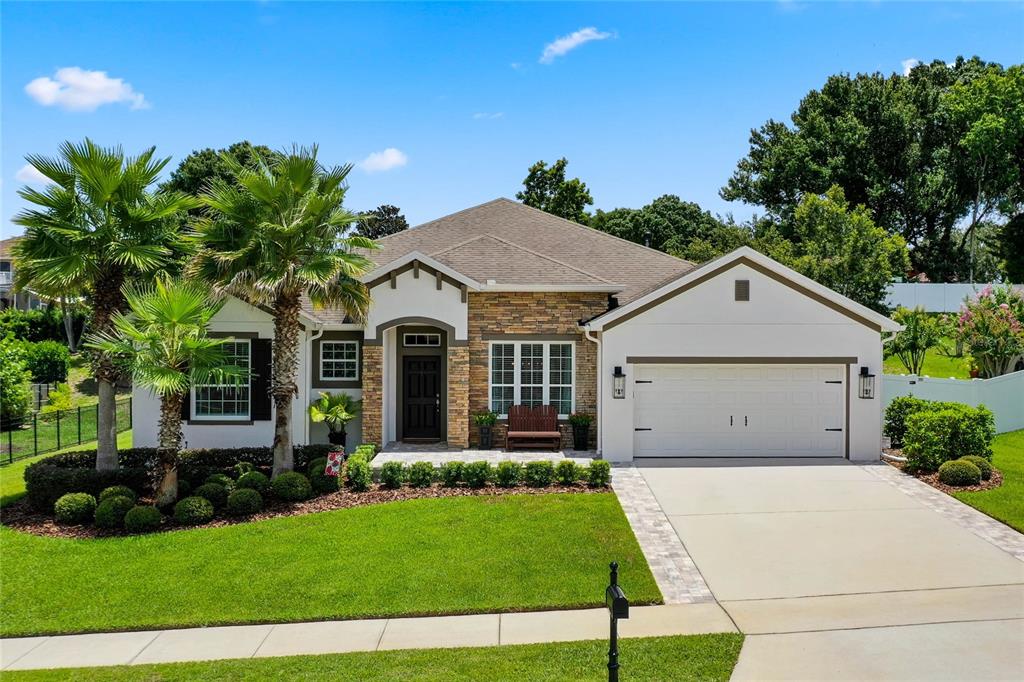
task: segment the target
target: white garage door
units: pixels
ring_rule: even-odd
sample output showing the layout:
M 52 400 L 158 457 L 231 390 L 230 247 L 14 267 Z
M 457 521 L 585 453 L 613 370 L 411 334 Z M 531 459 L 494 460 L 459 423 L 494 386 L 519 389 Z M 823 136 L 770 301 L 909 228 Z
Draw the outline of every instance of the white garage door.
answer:
M 845 453 L 845 423 L 846 367 L 842 365 L 640 365 L 634 365 L 635 457 L 843 457 Z

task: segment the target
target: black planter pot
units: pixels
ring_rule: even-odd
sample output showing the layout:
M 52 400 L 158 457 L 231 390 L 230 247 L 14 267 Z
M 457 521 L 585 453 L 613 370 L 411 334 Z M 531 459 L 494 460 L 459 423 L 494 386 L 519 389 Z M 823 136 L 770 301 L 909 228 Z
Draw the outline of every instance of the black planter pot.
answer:
M 346 432 L 336 432 L 330 431 L 328 435 L 328 440 L 331 445 L 336 445 L 344 447 L 346 442 Z
M 573 434 L 574 448 L 576 450 L 588 450 L 589 442 L 589 425 L 572 425 Z
M 482 449 L 491 449 L 493 446 L 493 425 L 479 425 L 479 437 L 480 443 L 479 447 Z

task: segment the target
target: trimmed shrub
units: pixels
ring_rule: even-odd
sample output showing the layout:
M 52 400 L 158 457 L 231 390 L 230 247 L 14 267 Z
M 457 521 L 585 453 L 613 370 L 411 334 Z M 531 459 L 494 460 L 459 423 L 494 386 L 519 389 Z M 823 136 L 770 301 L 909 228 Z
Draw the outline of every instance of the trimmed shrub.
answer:
M 155 448 L 131 448 L 118 451 L 121 468 L 114 471 L 98 472 L 95 468 L 96 450 L 67 453 L 51 456 L 30 465 L 25 469 L 24 476 L 28 502 L 36 510 L 44 513 L 52 511 L 57 500 L 66 493 L 83 492 L 96 497 L 105 488 L 116 485 L 123 485 L 135 491 L 151 491 L 152 481 L 148 472 L 155 469 L 157 461 Z
M 971 462 L 966 460 L 951 460 L 943 463 L 938 469 L 938 477 L 941 482 L 947 485 L 954 486 L 966 486 L 978 484 L 981 480 L 982 474 L 979 468 Z
M 87 523 L 94 516 L 97 506 L 95 498 L 91 495 L 86 493 L 69 493 L 61 496 L 54 505 L 53 512 L 58 523 L 71 524 Z
M 312 488 L 309 479 L 305 476 L 298 472 L 293 471 L 281 474 L 271 481 L 271 489 L 274 495 L 281 500 L 294 502 L 308 500 L 312 495 Z
M 110 529 L 122 527 L 124 519 L 128 511 L 131 510 L 135 503 L 134 499 L 126 497 L 114 496 L 102 500 L 96 508 L 94 517 L 96 527 Z
M 237 516 L 251 515 L 260 511 L 263 506 L 262 496 L 255 490 L 248 488 L 241 488 L 231 492 L 227 499 L 227 513 Z
M 413 463 L 408 469 L 407 478 L 410 485 L 417 488 L 426 488 L 431 486 L 433 482 L 435 473 L 433 464 L 430 462 L 422 461 Z
M 178 489 L 177 494 L 177 498 L 180 499 L 191 495 L 193 489 L 189 481 L 183 479 L 179 479 L 177 485 Z
M 216 473 L 207 477 L 204 481 L 204 483 L 214 483 L 222 486 L 229 491 L 233 490 L 236 484 L 234 479 L 227 475 L 222 473 Z
M 974 408 L 962 404 L 945 403 L 951 406 L 938 410 L 925 409 L 912 414 L 907 419 L 907 429 L 903 451 L 907 459 L 907 470 L 933 472 L 944 462 L 972 455 L 991 459 L 991 444 L 994 437 L 994 416 L 984 405 Z
M 312 489 L 318 493 L 325 494 L 337 492 L 340 486 L 338 476 L 329 476 L 324 473 L 328 462 L 327 458 L 318 458 L 310 462 L 308 473 Z
M 977 466 L 980 471 L 982 480 L 990 480 L 992 475 L 993 469 L 991 463 L 986 459 L 982 457 L 974 455 L 969 455 L 959 458 L 963 461 L 967 461 Z
M 152 506 L 139 505 L 131 508 L 124 516 L 124 525 L 125 529 L 132 533 L 141 533 L 150 532 L 159 528 L 162 520 L 162 515 L 156 507 Z
M 895 397 L 886 408 L 884 416 L 883 434 L 889 437 L 893 448 L 902 448 L 907 430 L 906 421 L 910 415 L 914 414 L 929 406 L 933 402 L 910 396 Z
M 103 489 L 98 498 L 98 502 L 101 503 L 111 497 L 124 497 L 130 499 L 134 503 L 137 499 L 136 493 L 131 489 L 126 486 L 120 485 L 116 485 Z
M 255 466 L 251 462 L 243 461 L 234 465 L 233 470 L 235 478 L 239 478 L 249 472 L 255 471 Z
M 587 480 L 590 486 L 595 487 L 609 487 L 611 480 L 611 466 L 608 461 L 600 460 L 593 460 L 587 470 Z
M 555 478 L 559 484 L 567 486 L 574 485 L 579 479 L 581 474 L 580 467 L 574 462 L 570 460 L 561 460 L 555 467 Z
M 236 483 L 236 489 L 251 489 L 257 491 L 261 496 L 267 493 L 270 487 L 270 479 L 262 473 L 257 471 L 251 471 L 241 475 Z
M 32 381 L 39 383 L 53 383 L 66 382 L 70 364 L 70 352 L 65 344 L 48 340 L 34 343 L 23 343 L 24 354 L 27 368 L 32 375 Z
M 455 487 L 462 480 L 463 472 L 463 463 L 459 461 L 451 461 L 443 464 L 440 471 L 440 480 L 445 487 Z
M 369 490 L 372 480 L 372 472 L 369 462 L 363 457 L 359 457 L 353 456 L 347 460 L 345 468 L 346 479 L 349 486 L 352 490 L 359 492 L 364 492 Z
M 533 461 L 526 464 L 524 470 L 524 482 L 533 487 L 545 487 L 551 485 L 554 479 L 554 465 L 549 461 Z
M 214 508 L 210 501 L 202 497 L 196 496 L 192 496 L 179 500 L 174 507 L 174 518 L 179 524 L 186 525 L 200 525 L 208 522 L 214 517 Z
M 353 455 L 361 455 L 365 456 L 367 461 L 371 461 L 377 455 L 376 446 L 372 444 L 361 444 L 355 448 Z
M 513 487 L 519 483 L 522 477 L 522 467 L 519 463 L 511 461 L 502 461 L 497 466 L 495 472 L 495 481 L 498 486 L 505 487 Z
M 31 373 L 28 369 L 22 344 L 0 333 L 0 422 L 5 423 L 22 419 L 29 413 L 33 401 L 30 387 Z
M 205 499 L 209 501 L 215 509 L 223 508 L 226 504 L 229 493 L 227 488 L 219 483 L 211 482 L 202 485 L 195 489 L 194 495 Z
M 481 488 L 487 485 L 488 482 L 492 480 L 494 473 L 493 467 L 485 461 L 476 461 L 463 464 L 462 477 L 468 486 L 474 488 Z
M 392 461 L 384 463 L 380 471 L 380 482 L 383 487 L 389 489 L 396 489 L 400 487 L 405 479 L 405 472 L 402 462 Z
M 242 448 L 191 449 L 179 452 L 179 475 L 192 481 L 204 481 L 206 477 L 213 473 L 226 473 L 241 463 L 252 464 L 254 468 L 269 471 L 273 465 L 273 453 L 271 447 L 248 447 Z M 306 470 L 310 461 L 320 457 L 326 457 L 332 446 L 325 444 L 312 444 L 293 446 L 294 467 L 297 472 Z

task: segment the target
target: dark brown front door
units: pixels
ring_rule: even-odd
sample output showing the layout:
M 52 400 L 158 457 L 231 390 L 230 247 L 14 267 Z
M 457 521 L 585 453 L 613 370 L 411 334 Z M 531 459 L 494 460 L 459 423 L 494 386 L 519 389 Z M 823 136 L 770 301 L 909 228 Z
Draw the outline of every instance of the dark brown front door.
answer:
M 440 438 L 440 358 L 429 356 L 405 356 L 403 366 L 404 405 L 403 422 L 403 438 Z

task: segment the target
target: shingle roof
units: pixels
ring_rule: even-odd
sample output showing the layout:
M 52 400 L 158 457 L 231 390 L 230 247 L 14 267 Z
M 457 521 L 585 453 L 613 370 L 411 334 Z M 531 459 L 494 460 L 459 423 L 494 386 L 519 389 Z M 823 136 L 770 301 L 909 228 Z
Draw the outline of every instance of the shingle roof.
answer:
M 23 238 L 19 237 L 11 237 L 11 238 L 0 240 L 0 258 L 9 259 L 12 257 L 12 253 L 13 247 Z
M 618 298 L 622 304 L 632 300 L 657 284 L 689 272 L 695 265 L 663 253 L 558 217 L 504 197 L 449 215 L 379 240 L 380 249 L 366 254 L 379 266 L 384 266 L 416 250 L 478 281 L 495 280 L 498 284 L 577 285 L 614 284 L 624 287 Z

